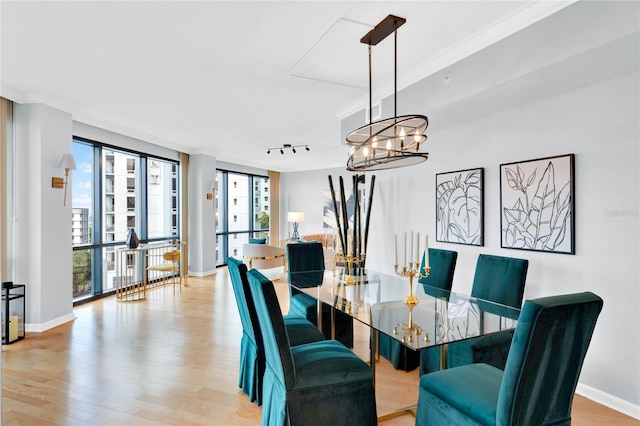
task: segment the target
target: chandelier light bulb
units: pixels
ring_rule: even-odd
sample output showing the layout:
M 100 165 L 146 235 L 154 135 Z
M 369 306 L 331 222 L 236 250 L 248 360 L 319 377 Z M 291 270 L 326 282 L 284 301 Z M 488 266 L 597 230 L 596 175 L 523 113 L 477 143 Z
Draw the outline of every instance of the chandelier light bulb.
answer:
M 374 137 L 371 144 L 371 145 L 374 150 L 377 146 L 378 145 L 377 136 L 374 136 Z
M 392 146 L 392 144 L 391 140 L 388 140 L 386 144 L 386 148 L 387 150 L 391 150 Z
M 363 149 L 363 153 L 366 158 L 369 154 L 369 149 L 366 145 Z

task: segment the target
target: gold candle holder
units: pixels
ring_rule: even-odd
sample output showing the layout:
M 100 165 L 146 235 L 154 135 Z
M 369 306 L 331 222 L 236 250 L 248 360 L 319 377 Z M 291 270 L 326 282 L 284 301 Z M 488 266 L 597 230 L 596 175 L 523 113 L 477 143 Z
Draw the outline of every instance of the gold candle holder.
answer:
M 360 257 L 356 257 L 350 254 L 345 256 L 341 253 L 337 253 L 337 261 L 347 262 L 347 273 L 348 275 L 345 280 L 345 285 L 353 285 L 357 284 L 351 273 L 352 268 L 354 264 L 364 263 L 366 257 L 366 253 L 361 253 Z
M 428 277 L 431 269 L 428 265 L 424 267 L 424 273 L 420 273 L 419 266 L 419 262 L 409 262 L 408 266 L 403 266 L 399 272 L 398 269 L 398 264 L 394 264 L 394 269 L 396 273 L 401 276 L 409 278 L 410 293 L 404 300 L 404 302 L 407 306 L 412 307 L 418 304 L 419 300 L 414 296 L 413 291 L 413 280 L 415 276 L 419 279 L 423 279 Z
M 412 311 L 416 304 L 408 304 L 409 312 L 409 320 L 408 324 L 404 323 L 395 324 L 393 330 L 393 334 L 397 336 L 399 328 L 403 333 L 403 334 L 401 339 L 402 343 L 412 343 L 418 340 L 423 331 L 422 327 L 413 323 Z M 425 343 L 429 343 L 429 337 L 426 331 L 423 339 Z

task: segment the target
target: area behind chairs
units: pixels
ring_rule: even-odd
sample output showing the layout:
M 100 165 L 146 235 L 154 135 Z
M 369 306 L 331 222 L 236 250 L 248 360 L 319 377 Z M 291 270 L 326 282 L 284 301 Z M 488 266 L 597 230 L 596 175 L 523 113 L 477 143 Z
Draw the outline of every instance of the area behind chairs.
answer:
M 416 425 L 524 425 L 528 426 L 547 425 L 569 425 L 571 421 L 571 412 L 573 397 L 585 356 L 598 317 L 603 305 L 602 299 L 593 293 L 587 292 L 540 298 L 526 301 L 518 321 L 504 371 L 484 363 L 466 365 L 424 375 L 420 378 L 420 392 Z
M 377 424 L 377 413 L 374 387 L 371 368 L 341 343 L 331 340 L 291 347 L 285 329 L 280 308 L 272 282 L 254 269 L 247 273 L 264 341 L 267 366 L 264 377 L 264 396 L 262 412 L 262 425 L 304 425 L 325 426 L 346 425 L 363 426 Z

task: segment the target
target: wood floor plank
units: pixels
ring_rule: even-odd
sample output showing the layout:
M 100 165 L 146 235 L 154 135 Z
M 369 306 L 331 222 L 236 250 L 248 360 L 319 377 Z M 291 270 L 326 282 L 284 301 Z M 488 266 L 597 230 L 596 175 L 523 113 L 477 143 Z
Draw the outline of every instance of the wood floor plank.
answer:
M 220 268 L 215 276 L 202 278 L 190 277 L 189 286 L 174 294 L 171 287 L 159 287 L 148 292 L 146 302 L 122 303 L 110 297 L 75 307 L 76 320 L 43 333 L 28 333 L 26 339 L 2 347 L 2 387 L 3 425 L 108 425 L 195 425 L 254 426 L 260 424 L 261 408 L 251 403 L 238 387 L 238 363 L 242 330 L 233 291 L 225 268 Z M 376 394 L 379 414 L 416 403 L 418 394 L 418 372 L 395 371 L 388 361 L 381 359 L 377 364 Z M 640 425 L 640 422 L 576 395 L 573 412 L 573 424 L 580 426 L 602 425 Z M 354 323 L 354 352 L 365 360 L 369 359 L 369 331 L 363 324 Z M 274 281 L 284 313 L 288 310 L 288 289 L 285 282 Z M 383 422 L 382 425 L 414 425 L 415 420 L 410 414 Z

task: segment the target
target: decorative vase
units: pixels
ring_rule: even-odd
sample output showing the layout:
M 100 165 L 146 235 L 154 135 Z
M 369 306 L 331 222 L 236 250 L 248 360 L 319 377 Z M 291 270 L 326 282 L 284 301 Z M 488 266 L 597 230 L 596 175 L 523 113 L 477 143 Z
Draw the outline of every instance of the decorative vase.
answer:
M 128 248 L 133 249 L 137 248 L 139 244 L 139 240 L 137 236 L 134 228 L 129 228 L 128 231 L 126 240 L 126 244 Z

